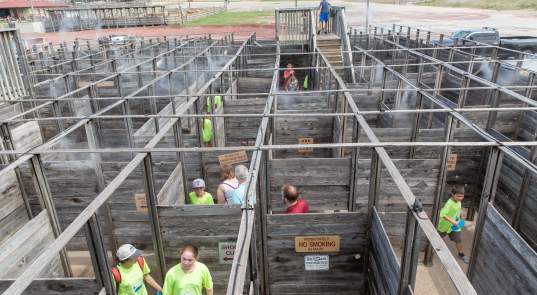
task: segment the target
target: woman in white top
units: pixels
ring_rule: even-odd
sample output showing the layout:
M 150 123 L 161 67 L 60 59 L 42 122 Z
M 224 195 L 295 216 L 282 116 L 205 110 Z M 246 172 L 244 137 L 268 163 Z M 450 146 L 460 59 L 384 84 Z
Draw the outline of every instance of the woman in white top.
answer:
M 218 204 L 229 204 L 232 197 L 233 191 L 238 188 L 239 182 L 235 176 L 233 167 L 229 165 L 225 165 L 222 169 L 222 174 L 223 182 L 218 186 L 217 193 L 217 198 Z

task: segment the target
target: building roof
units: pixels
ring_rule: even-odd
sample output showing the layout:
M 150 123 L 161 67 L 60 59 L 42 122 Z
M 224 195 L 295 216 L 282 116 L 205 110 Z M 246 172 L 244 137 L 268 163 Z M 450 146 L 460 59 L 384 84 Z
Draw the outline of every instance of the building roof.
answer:
M 68 5 L 67 4 L 63 2 L 59 2 L 44 0 L 32 0 L 34 1 L 26 0 L 0 0 L 0 9 L 19 8 L 31 8 L 32 6 L 35 8 L 44 8 L 63 7 L 67 7 Z

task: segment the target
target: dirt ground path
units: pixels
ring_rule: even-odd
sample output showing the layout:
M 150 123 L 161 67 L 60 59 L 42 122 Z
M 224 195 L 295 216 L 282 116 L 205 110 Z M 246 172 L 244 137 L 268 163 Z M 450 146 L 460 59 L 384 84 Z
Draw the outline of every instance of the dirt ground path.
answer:
M 95 39 L 102 36 L 115 35 L 132 35 L 148 37 L 161 37 L 166 36 L 168 37 L 189 35 L 190 36 L 211 34 L 216 37 L 225 35 L 232 32 L 234 33 L 235 39 L 243 39 L 253 32 L 256 32 L 257 38 L 264 39 L 270 39 L 274 38 L 274 25 L 248 25 L 246 26 L 206 26 L 184 27 L 168 26 L 146 27 L 140 27 L 112 29 L 90 30 L 75 32 L 30 33 L 22 34 L 24 38 L 29 38 L 44 37 L 46 43 L 51 42 L 71 41 L 77 38 L 82 39 Z

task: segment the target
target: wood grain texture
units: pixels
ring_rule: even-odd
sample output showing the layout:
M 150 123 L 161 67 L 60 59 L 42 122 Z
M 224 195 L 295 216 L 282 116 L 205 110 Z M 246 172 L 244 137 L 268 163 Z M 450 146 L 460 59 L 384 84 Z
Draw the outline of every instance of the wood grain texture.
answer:
M 361 260 L 354 259 L 356 254 L 363 255 L 365 248 L 365 235 L 366 219 L 364 215 L 359 213 L 340 213 L 326 214 L 316 213 L 314 214 L 276 214 L 267 216 L 268 259 L 270 294 L 352 294 L 365 294 L 365 279 L 362 272 L 363 266 Z M 329 255 L 330 265 L 330 271 L 304 271 L 304 253 L 295 253 L 295 236 L 310 236 L 312 235 L 341 235 L 340 251 L 336 253 L 322 253 Z
M 179 262 L 179 249 L 186 244 L 193 244 L 199 248 L 199 261 L 203 262 L 209 269 L 213 278 L 215 294 L 221 294 L 225 293 L 231 268 L 231 264 L 219 264 L 218 244 L 221 242 L 235 242 L 238 234 L 242 212 L 239 206 L 217 205 L 204 206 L 202 205 L 185 205 L 176 207 L 162 206 L 158 207 L 159 218 L 161 226 L 161 231 L 163 239 L 165 259 L 168 269 Z
M 281 199 L 281 186 L 285 184 L 290 184 L 298 187 L 302 196 L 310 205 L 310 210 L 346 210 L 348 205 L 350 178 L 350 167 L 351 163 L 350 158 L 312 158 L 308 159 L 274 159 L 269 162 L 269 172 L 271 207 L 276 211 L 282 212 L 285 208 Z
M 510 226 L 507 222 L 498 212 L 495 208 L 489 205 L 487 211 L 481 239 L 477 256 L 472 283 L 479 294 L 537 294 L 537 254 Z
M 374 277 L 374 283 L 377 293 L 382 294 L 389 294 L 393 295 L 397 294 L 398 285 L 400 273 L 400 266 L 387 235 L 380 218 L 375 210 L 372 216 L 371 235 L 370 267 Z
M 54 239 L 54 237 L 47 213 L 46 211 L 42 211 L 40 214 L 28 222 L 13 235 L 0 245 L 0 262 L 3 266 L 0 270 L 0 278 L 5 279 L 15 279 L 35 260 Z M 58 262 L 59 256 L 41 273 L 41 277 L 57 277 L 63 275 L 63 270 Z
M 87 278 L 62 278 L 60 279 L 38 279 L 33 281 L 23 294 L 28 295 L 98 295 L 101 290 L 101 286 L 98 285 L 95 279 Z M 13 281 L 9 280 L 0 280 L 0 292 L 4 292 Z

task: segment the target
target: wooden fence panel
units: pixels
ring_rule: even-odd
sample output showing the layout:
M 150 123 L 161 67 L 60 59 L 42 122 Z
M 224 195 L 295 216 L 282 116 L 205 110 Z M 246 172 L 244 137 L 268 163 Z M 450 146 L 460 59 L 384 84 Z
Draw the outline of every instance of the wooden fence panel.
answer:
M 364 214 L 358 213 L 340 213 L 322 214 L 276 214 L 267 216 L 267 226 L 269 281 L 270 294 L 281 295 L 291 294 L 295 295 L 304 294 L 312 295 L 321 294 L 365 294 L 365 277 L 363 273 L 363 260 L 356 260 L 357 254 L 363 257 L 366 244 L 365 236 L 366 232 L 366 218 Z M 321 235 L 340 235 L 340 252 L 322 253 L 295 253 L 295 236 L 319 236 Z M 329 255 L 329 270 L 305 271 L 305 255 Z
M 529 294 L 537 294 L 537 253 L 522 239 L 499 213 L 495 208 L 489 205 L 487 211 L 484 225 L 475 262 L 475 266 L 471 281 L 478 294 L 515 294 L 520 295 Z
M 221 264 L 219 260 L 219 243 L 228 242 L 236 242 L 240 224 L 242 211 L 239 206 L 217 205 L 208 206 L 198 205 L 187 205 L 178 207 L 169 207 L 159 206 L 158 211 L 164 248 L 164 253 L 168 269 L 179 262 L 179 249 L 186 244 L 192 244 L 198 247 L 199 251 L 199 261 L 207 265 L 213 278 L 215 294 L 224 294 L 226 289 L 231 268 L 231 264 Z
M 378 213 L 375 210 L 372 216 L 371 237 L 371 246 L 369 258 L 370 266 L 369 266 L 372 271 L 373 279 L 372 285 L 375 287 L 377 294 L 388 294 L 392 295 L 397 294 L 398 285 L 400 273 L 400 266 L 391 244 Z
M 62 278 L 58 279 L 38 279 L 33 281 L 23 294 L 27 295 L 98 295 L 102 288 L 98 284 L 95 279 L 89 278 Z M 0 280 L 0 292 L 4 292 L 12 283 L 12 280 Z
M 44 249 L 54 241 L 54 237 L 47 213 L 44 209 L 41 213 L 29 221 L 13 235 L 0 244 L 0 264 L 3 266 L 0 269 L 0 278 L 5 279 L 14 279 L 24 272 L 28 266 L 32 264 L 36 258 L 43 253 Z M 63 271 L 58 255 L 54 259 L 41 274 L 41 277 L 56 277 L 63 276 Z
M 311 158 L 307 159 L 274 159 L 270 161 L 269 166 L 270 196 L 271 206 L 273 210 L 281 212 L 285 209 L 281 197 L 281 187 L 285 184 L 290 184 L 298 187 L 302 197 L 304 197 L 310 206 L 310 210 L 316 211 L 323 210 L 346 210 L 348 207 L 349 191 L 351 168 L 351 162 L 350 158 Z

